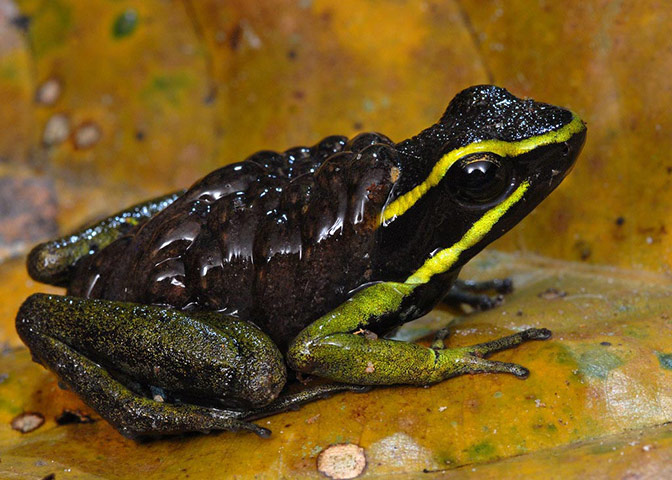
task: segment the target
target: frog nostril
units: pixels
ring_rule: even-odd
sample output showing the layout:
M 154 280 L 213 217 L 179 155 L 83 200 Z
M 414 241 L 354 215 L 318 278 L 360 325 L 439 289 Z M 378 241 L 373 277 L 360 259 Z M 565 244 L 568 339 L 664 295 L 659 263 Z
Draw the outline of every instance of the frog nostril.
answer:
M 562 155 L 565 156 L 569 155 L 571 149 L 568 141 L 563 143 Z

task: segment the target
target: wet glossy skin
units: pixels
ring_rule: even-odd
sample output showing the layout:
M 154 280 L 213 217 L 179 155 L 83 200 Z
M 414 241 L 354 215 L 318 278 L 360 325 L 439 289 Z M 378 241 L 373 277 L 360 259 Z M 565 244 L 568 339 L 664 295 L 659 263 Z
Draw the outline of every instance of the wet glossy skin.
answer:
M 29 257 L 29 271 L 35 279 L 68 287 L 67 297 L 38 295 L 28 299 L 17 316 L 17 329 L 37 360 L 55 371 L 65 383 L 127 436 L 216 429 L 246 429 L 267 433 L 246 421 L 348 386 L 331 387 L 297 396 L 278 396 L 286 381 L 286 367 L 353 385 L 428 384 L 463 373 L 502 372 L 525 377 L 528 371 L 517 365 L 485 360 L 487 354 L 551 335 L 546 329 L 532 329 L 485 344 L 461 349 L 444 349 L 441 336 L 431 348 L 381 338 L 386 332 L 429 311 L 447 295 L 462 299 L 452 287 L 463 264 L 525 216 L 556 187 L 573 166 L 585 138 L 585 124 L 568 110 L 514 97 L 504 89 L 478 85 L 456 95 L 439 122 L 410 139 L 396 144 L 381 134 L 365 133 L 350 140 L 335 135 L 311 147 L 296 147 L 283 153 L 262 152 L 213 172 L 185 191 L 143 203 L 76 234 L 38 246 Z M 149 400 L 158 393 L 163 402 Z
M 391 140 L 384 136 L 367 132 L 349 141 L 341 136 L 327 137 L 312 148 L 298 147 L 283 153 L 260 152 L 242 162 L 221 168 L 198 182 L 166 209 L 132 232 L 117 240 L 96 255 L 85 258 L 80 264 L 68 289 L 68 295 L 152 304 L 163 304 L 186 310 L 216 310 L 254 321 L 280 345 L 284 345 L 312 320 L 345 300 L 351 290 L 365 283 L 384 279 L 383 272 L 376 271 L 376 229 L 381 208 L 387 199 L 397 171 Z

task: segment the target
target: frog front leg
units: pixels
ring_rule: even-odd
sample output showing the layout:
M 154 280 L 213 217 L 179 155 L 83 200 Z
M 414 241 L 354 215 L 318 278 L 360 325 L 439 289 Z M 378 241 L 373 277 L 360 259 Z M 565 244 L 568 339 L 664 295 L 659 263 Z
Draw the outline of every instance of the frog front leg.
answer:
M 39 294 L 27 298 L 19 311 L 16 322 L 17 331 L 30 350 L 35 360 L 55 372 L 66 385 L 123 434 L 129 437 L 213 430 L 249 430 L 266 437 L 270 431 L 243 420 L 271 403 L 278 395 L 286 382 L 286 371 L 282 356 L 270 338 L 249 322 L 216 313 L 189 314 L 155 306 Z M 199 399 L 210 405 L 221 405 L 233 401 L 241 405 L 241 409 L 215 408 L 190 403 L 192 399 Z M 153 399 L 143 393 L 152 390 L 166 392 L 166 398 Z
M 443 348 L 435 342 L 430 348 L 415 344 L 358 334 L 367 331 L 375 331 L 393 325 L 393 321 L 403 323 L 417 317 L 418 313 L 414 306 L 414 290 L 420 287 L 411 284 L 386 282 L 373 285 L 359 292 L 334 310 L 323 316 L 301 331 L 290 346 L 287 360 L 290 367 L 305 373 L 310 373 L 337 381 L 368 385 L 410 384 L 423 385 L 435 383 L 454 376 L 470 373 L 509 373 L 521 378 L 528 377 L 529 371 L 523 367 L 515 364 L 487 360 L 487 355 L 506 349 L 515 347 L 529 340 L 542 340 L 550 337 L 551 333 L 548 329 L 530 329 L 486 343 L 471 346 L 454 348 Z

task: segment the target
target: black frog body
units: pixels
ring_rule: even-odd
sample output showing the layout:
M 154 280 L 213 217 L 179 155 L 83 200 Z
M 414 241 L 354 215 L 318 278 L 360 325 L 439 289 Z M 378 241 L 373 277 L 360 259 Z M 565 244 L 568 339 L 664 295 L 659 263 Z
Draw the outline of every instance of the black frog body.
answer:
M 384 333 L 429 311 L 445 297 L 467 298 L 454 287 L 460 268 L 485 246 L 514 226 L 553 190 L 570 171 L 583 145 L 587 128 L 580 118 L 566 109 L 515 97 L 502 88 L 484 85 L 469 88 L 458 94 L 437 123 L 399 144 L 376 132 L 350 138 L 329 136 L 312 147 L 297 147 L 281 153 L 263 151 L 213 172 L 187 190 L 139 204 L 72 235 L 36 246 L 29 256 L 28 268 L 32 278 L 68 288 L 66 297 L 38 294 L 27 299 L 17 315 L 17 330 L 36 360 L 52 370 L 76 393 L 127 436 L 156 435 L 194 430 L 247 429 L 263 435 L 269 432 L 248 421 L 339 390 L 356 389 L 358 385 L 428 384 L 466 373 L 501 372 L 524 378 L 529 372 L 521 366 L 484 359 L 488 354 L 532 340 L 549 338 L 548 329 L 530 329 L 483 344 L 454 349 L 444 348 L 441 335 L 430 348 L 385 338 Z M 293 395 L 282 394 L 287 368 L 341 382 Z
M 68 291 L 69 295 L 150 304 L 163 304 L 182 309 L 222 311 L 253 321 L 283 346 L 311 321 L 344 301 L 351 290 L 368 282 L 386 280 L 377 261 L 376 237 L 380 214 L 399 171 L 398 156 L 392 142 L 381 134 L 367 133 L 349 140 L 339 136 L 327 137 L 312 148 L 297 147 L 283 153 L 259 152 L 242 162 L 226 166 L 206 176 L 164 210 L 96 254 L 84 259 L 78 267 Z

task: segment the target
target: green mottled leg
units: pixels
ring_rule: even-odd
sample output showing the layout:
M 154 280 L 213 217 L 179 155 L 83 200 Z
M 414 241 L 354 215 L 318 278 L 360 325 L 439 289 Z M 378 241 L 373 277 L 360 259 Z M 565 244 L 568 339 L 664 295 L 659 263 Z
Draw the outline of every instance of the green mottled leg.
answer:
M 466 304 L 475 309 L 482 311 L 491 309 L 502 304 L 504 299 L 503 295 L 513 291 L 513 284 L 511 279 L 506 278 L 480 282 L 472 281 L 457 280 L 445 297 L 443 301 L 449 305 L 454 306 L 462 304 Z M 491 296 L 482 292 L 495 291 L 499 295 Z
M 54 371 L 66 385 L 123 434 L 130 437 L 213 430 L 249 430 L 266 437 L 269 431 L 243 420 L 277 397 L 285 382 L 286 372 L 281 354 L 269 338 L 250 323 L 216 313 L 187 314 L 154 306 L 146 306 L 127 303 L 36 294 L 26 300 L 19 311 L 16 323 L 18 333 L 30 349 L 35 360 Z M 239 411 L 195 405 L 179 400 L 197 398 L 209 404 L 221 404 L 233 400 L 250 407 Z M 138 390 L 150 391 L 153 386 L 167 392 L 167 401 L 157 401 L 141 394 Z M 130 379 L 135 385 L 131 389 L 122 379 Z
M 27 264 L 29 274 L 34 280 L 58 286 L 67 286 L 77 261 L 105 247 L 174 202 L 185 191 L 179 191 L 138 204 L 109 217 L 91 226 L 57 239 L 37 245 L 29 254 Z
M 32 342 L 33 347 L 41 350 L 40 357 L 56 360 L 49 365 L 68 387 L 116 428 L 121 433 L 128 438 L 137 439 L 142 437 L 175 434 L 190 431 L 208 432 L 212 430 L 228 430 L 232 431 L 245 430 L 251 431 L 262 437 L 268 437 L 271 431 L 240 419 L 247 412 L 201 407 L 196 405 L 163 403 L 138 395 L 113 378 L 108 372 L 90 359 L 55 339 L 47 337 L 43 337 Z
M 495 341 L 468 347 L 443 349 L 441 334 L 430 348 L 415 344 L 357 334 L 364 330 L 378 331 L 381 326 L 389 325 L 392 318 L 397 317 L 399 322 L 410 321 L 418 315 L 414 308 L 414 291 L 418 286 L 396 283 L 379 283 L 359 292 L 348 301 L 311 324 L 298 335 L 290 347 L 287 358 L 289 365 L 294 369 L 339 381 L 365 385 L 402 384 L 426 385 L 458 375 L 469 373 L 508 373 L 524 378 L 529 371 L 517 365 L 486 360 L 483 356 L 530 341 L 550 338 L 550 332 L 545 329 L 530 329 Z

